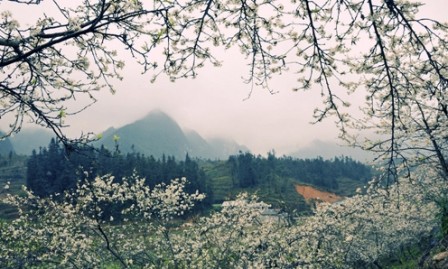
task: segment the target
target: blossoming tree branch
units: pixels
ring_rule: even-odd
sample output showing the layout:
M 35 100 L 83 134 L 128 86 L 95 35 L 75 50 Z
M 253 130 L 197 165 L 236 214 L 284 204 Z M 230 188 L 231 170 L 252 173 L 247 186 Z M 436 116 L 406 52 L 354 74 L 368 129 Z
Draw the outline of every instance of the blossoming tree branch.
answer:
M 447 24 L 427 17 L 419 17 L 419 7 L 423 4 L 411 1 L 376 0 L 293 1 L 289 4 L 274 0 L 262 1 L 140 1 L 136 0 L 122 1 L 103 0 L 93 1 L 29 1 L 1 1 L 12 8 L 25 9 L 43 5 L 51 12 L 43 12 L 30 23 L 22 23 L 7 10 L 2 11 L 0 21 L 0 89 L 1 99 L 0 116 L 13 115 L 8 134 L 19 131 L 25 120 L 30 120 L 49 128 L 67 145 L 89 139 L 89 135 L 71 141 L 64 133 L 64 118 L 76 113 L 85 108 L 74 110 L 67 103 L 83 95 L 96 102 L 95 92 L 105 88 L 115 92 L 113 80 L 122 78 L 121 70 L 130 56 L 141 65 L 143 71 L 155 79 L 162 73 L 173 79 L 197 76 L 200 67 L 207 63 L 219 66 L 220 62 L 212 52 L 237 46 L 248 63 L 247 83 L 269 89 L 269 78 L 283 72 L 297 72 L 297 89 L 319 88 L 324 103 L 314 111 L 317 123 L 330 115 L 336 118 L 342 137 L 355 144 L 378 153 L 379 157 L 387 160 L 388 178 L 394 177 L 402 165 L 410 170 L 415 160 L 409 152 L 417 152 L 421 159 L 438 165 L 444 174 L 448 175 L 448 166 L 445 158 L 446 140 L 442 132 L 446 130 L 448 113 L 446 97 L 447 77 Z M 364 118 L 354 118 L 343 110 L 350 102 L 343 97 L 345 92 L 365 91 Z M 352 129 L 372 128 L 383 134 L 379 141 L 358 141 L 350 135 Z
M 100 177 L 55 200 L 38 198 L 28 191 L 26 198 L 9 197 L 7 201 L 21 209 L 21 216 L 11 224 L 0 223 L 0 261 L 5 268 L 18 268 L 43 264 L 47 267 L 83 268 L 105 264 L 127 268 L 292 268 L 300 267 L 327 268 L 353 268 L 372 265 L 401 246 L 414 243 L 416 238 L 430 238 L 438 229 L 446 236 L 448 209 L 446 185 L 448 178 L 448 94 L 448 23 L 420 15 L 421 3 L 403 0 L 293 0 L 287 3 L 281 0 L 223 0 L 165 0 L 155 1 L 123 0 L 72 1 L 2 0 L 0 4 L 22 10 L 43 6 L 46 10 L 25 23 L 4 8 L 0 15 L 0 119 L 11 119 L 8 135 L 20 131 L 24 121 L 30 120 L 52 130 L 68 149 L 75 143 L 91 140 L 90 134 L 72 141 L 64 133 L 64 119 L 85 109 L 96 101 L 95 92 L 105 89 L 115 92 L 114 81 L 122 78 L 125 59 L 132 58 L 154 82 L 162 73 L 172 80 L 200 75 L 200 68 L 208 64 L 219 66 L 222 62 L 214 55 L 218 49 L 239 48 L 248 65 L 245 81 L 249 84 L 248 91 L 258 86 L 270 91 L 269 81 L 273 76 L 286 72 L 297 73 L 297 87 L 292 90 L 317 89 L 324 103 L 314 113 L 316 123 L 328 117 L 335 118 L 342 138 L 356 146 L 375 152 L 384 173 L 372 183 L 366 194 L 353 197 L 340 204 L 316 209 L 316 214 L 299 225 L 279 227 L 258 222 L 260 203 L 249 197 L 238 198 L 239 206 L 227 209 L 203 219 L 189 229 L 177 231 L 170 229 L 167 219 L 191 208 L 193 202 L 203 199 L 201 194 L 183 194 L 184 180 L 178 180 L 167 186 L 159 186 L 151 190 L 138 178 L 115 181 Z M 121 203 L 123 218 L 139 216 L 139 222 L 130 222 L 129 227 L 120 229 L 105 220 L 102 206 L 112 202 Z M 362 106 L 363 116 L 357 119 L 344 109 L 351 104 L 345 95 L 361 91 L 366 97 Z M 356 132 L 368 129 L 378 133 L 375 139 L 359 139 Z M 85 107 L 74 109 L 68 103 L 86 97 L 91 103 Z

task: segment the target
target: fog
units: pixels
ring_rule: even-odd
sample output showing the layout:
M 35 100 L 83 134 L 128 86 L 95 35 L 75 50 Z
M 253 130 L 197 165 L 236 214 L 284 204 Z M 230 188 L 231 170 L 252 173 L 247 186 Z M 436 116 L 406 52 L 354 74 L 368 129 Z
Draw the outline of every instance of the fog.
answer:
M 308 146 L 317 139 L 327 142 L 343 143 L 337 139 L 339 133 L 334 123 L 334 119 L 330 118 L 313 126 L 313 110 L 317 107 L 322 106 L 321 89 L 316 87 L 304 92 L 293 92 L 296 82 L 296 77 L 293 70 L 289 73 L 274 77 L 270 82 L 272 93 L 260 87 L 252 88 L 241 78 L 250 72 L 247 62 L 237 51 L 230 50 L 225 52 L 219 51 L 216 57 L 223 61 L 223 67 L 206 66 L 200 70 L 197 79 L 182 79 L 172 83 L 163 75 L 154 83 L 150 84 L 151 74 L 141 74 L 141 67 L 137 65 L 128 56 L 123 74 L 124 80 L 114 82 L 117 92 L 113 94 L 106 90 L 96 93 L 95 96 L 98 100 L 95 104 L 84 111 L 67 119 L 65 131 L 69 136 L 76 137 L 82 132 L 100 133 L 110 127 L 119 127 L 143 117 L 151 111 L 157 109 L 162 110 L 173 118 L 185 129 L 193 129 L 206 138 L 219 136 L 233 139 L 249 148 L 255 153 L 263 154 L 272 149 L 281 154 L 289 153 Z M 443 13 L 444 0 L 432 1 L 421 11 L 429 16 L 445 19 Z M 352 115 L 357 115 L 364 98 L 363 93 L 348 96 L 352 105 L 348 110 Z M 75 108 L 86 104 L 82 98 L 68 105 Z M 7 129 L 6 120 L 1 120 L 0 129 Z M 19 12 L 20 16 L 28 16 L 26 20 L 32 20 L 29 15 Z

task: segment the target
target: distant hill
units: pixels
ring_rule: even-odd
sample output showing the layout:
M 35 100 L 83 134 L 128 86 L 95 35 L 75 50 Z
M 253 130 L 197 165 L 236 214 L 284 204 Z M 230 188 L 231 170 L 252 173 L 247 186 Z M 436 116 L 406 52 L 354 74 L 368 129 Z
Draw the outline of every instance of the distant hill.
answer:
M 14 151 L 14 148 L 9 138 L 7 137 L 1 140 L 0 141 L 0 155 L 5 155 L 9 154 L 9 153 Z M 4 136 L 5 135 L 4 133 L 0 131 L 0 137 Z
M 191 130 L 189 130 L 184 133 L 186 137 L 188 145 L 187 151 L 192 155 L 195 156 L 207 157 L 208 158 L 212 157 L 216 157 L 217 152 L 213 151 L 208 142 L 201 136 L 195 131 Z
M 244 151 L 248 148 L 239 145 L 235 142 L 230 140 L 214 140 L 209 142 L 194 131 L 184 132 L 177 122 L 163 112 L 158 110 L 150 113 L 145 117 L 120 128 L 110 128 L 105 131 L 101 139 L 95 142 L 96 146 L 104 145 L 108 150 L 115 150 L 115 139 L 117 141 L 120 151 L 124 153 L 133 152 L 138 152 L 158 158 L 164 154 L 173 156 L 179 159 L 183 159 L 187 153 L 193 157 L 198 157 L 215 159 L 227 158 L 229 154 L 235 154 L 240 150 Z
M 11 142 L 15 152 L 21 155 L 30 155 L 34 149 L 38 150 L 40 146 L 41 147 L 47 147 L 52 137 L 54 137 L 53 133 L 45 129 L 39 128 L 34 128 L 30 129 L 24 129 L 10 137 Z
M 362 162 L 368 162 L 374 159 L 372 153 L 364 151 L 358 148 L 353 148 L 351 147 L 338 145 L 337 143 L 315 139 L 307 146 L 299 149 L 286 155 L 298 158 L 311 158 L 321 157 L 325 159 L 329 159 L 333 158 L 337 156 L 349 156 L 352 158 Z
M 234 141 L 221 138 L 216 138 L 208 140 L 210 141 L 208 142 L 215 152 L 221 153 L 221 159 L 225 158 L 226 159 L 231 155 L 233 155 L 239 152 L 239 151 L 244 152 L 248 152 L 250 151 L 247 147 L 236 144 Z

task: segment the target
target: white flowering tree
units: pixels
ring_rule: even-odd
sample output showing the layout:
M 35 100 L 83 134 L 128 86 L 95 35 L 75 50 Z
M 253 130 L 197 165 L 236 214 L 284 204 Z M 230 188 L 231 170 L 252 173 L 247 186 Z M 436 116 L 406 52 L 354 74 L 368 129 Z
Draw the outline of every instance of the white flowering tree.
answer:
M 400 250 L 434 235 L 434 231 L 440 227 L 437 217 L 438 207 L 433 201 L 435 195 L 441 195 L 447 191 L 446 184 L 440 181 L 428 181 L 422 176 L 419 181 L 410 182 L 405 180 L 388 188 L 378 188 L 372 183 L 364 195 L 360 194 L 335 204 L 322 204 L 317 208 L 315 215 L 298 220 L 296 224 L 290 225 L 278 221 L 264 222 L 260 221 L 260 207 L 258 202 L 246 198 L 238 200 L 238 205 L 203 219 L 179 240 L 180 245 L 179 260 L 184 260 L 186 264 L 193 264 L 192 268 L 368 268 L 379 264 L 381 259 L 401 254 Z
M 170 255 L 161 256 L 157 255 L 157 248 L 163 248 L 169 240 L 168 222 L 173 218 L 181 216 L 193 206 L 194 202 L 202 201 L 204 194 L 187 194 L 184 190 L 186 178 L 173 180 L 169 185 L 158 185 L 152 190 L 145 184 L 145 180 L 137 177 L 125 178 L 118 182 L 112 177 L 96 177 L 95 180 L 82 182 L 75 191 L 62 194 L 49 198 L 40 198 L 27 191 L 25 197 L 9 196 L 4 201 L 19 208 L 20 217 L 11 223 L 6 223 L 0 227 L 0 268 L 31 268 L 42 265 L 46 268 L 91 268 L 110 263 L 123 267 L 128 267 L 133 263 L 133 259 L 143 259 L 144 263 L 159 265 L 168 260 Z M 121 217 L 120 226 L 114 226 L 114 217 Z M 116 212 L 106 216 L 109 208 L 115 205 Z
M 421 3 L 404 0 L 351 0 L 293 1 L 286 3 L 280 0 L 255 1 L 171 0 L 142 1 L 90 0 L 76 1 L 4 0 L 0 21 L 0 116 L 11 114 L 15 116 L 9 133 L 20 130 L 23 120 L 27 118 L 52 129 L 61 140 L 68 143 L 63 131 L 64 117 L 77 112 L 69 108 L 68 102 L 80 96 L 85 96 L 95 103 L 95 92 L 103 88 L 115 91 L 113 80 L 122 78 L 121 69 L 129 55 L 142 66 L 142 70 L 155 78 L 163 72 L 173 80 L 183 77 L 195 77 L 198 69 L 208 62 L 214 65 L 221 64 L 213 55 L 217 48 L 239 47 L 249 66 L 246 82 L 269 89 L 268 81 L 273 75 L 288 71 L 297 73 L 298 83 L 296 90 L 320 86 L 324 105 L 315 111 L 316 122 L 330 116 L 336 116 L 343 137 L 354 143 L 376 152 L 388 162 L 386 179 L 395 178 L 401 166 L 411 167 L 417 163 L 426 162 L 438 166 L 446 178 L 448 171 L 446 159 L 446 131 L 448 113 L 446 100 L 447 72 L 447 57 L 444 52 L 448 45 L 448 24 L 422 16 L 418 13 Z M 356 91 L 366 91 L 365 119 L 353 119 L 343 108 L 349 104 L 344 95 Z M 349 127 L 374 129 L 383 134 L 379 141 L 357 141 L 347 133 Z M 24 22 L 12 16 L 8 9 L 30 9 L 39 11 L 40 5 L 46 12 L 36 12 L 36 18 L 27 18 Z
M 407 247 L 433 237 L 440 224 L 436 216 L 439 209 L 433 198 L 448 193 L 446 183 L 429 179 L 426 174 L 412 182 L 406 179 L 387 188 L 379 188 L 373 181 L 364 194 L 359 194 L 335 204 L 320 204 L 313 216 L 300 219 L 293 224 L 275 219 L 263 218 L 263 212 L 269 206 L 244 193 L 220 211 L 182 225 L 174 225 L 172 220 L 191 208 L 195 202 L 205 198 L 200 194 L 187 194 L 183 191 L 186 179 L 174 180 L 168 185 L 149 189 L 143 180 L 136 176 L 118 182 L 110 177 L 98 177 L 92 182 L 82 183 L 75 192 L 62 194 L 58 198 L 46 199 L 36 197 L 29 191 L 24 198 L 9 196 L 7 201 L 21 209 L 20 218 L 10 223 L 0 225 L 0 264 L 2 268 L 89 268 L 93 267 L 132 268 L 364 268 L 380 264 L 381 259 L 390 257 Z M 111 204 L 119 205 L 119 214 L 113 215 L 121 221 L 116 221 L 112 215 L 105 215 Z

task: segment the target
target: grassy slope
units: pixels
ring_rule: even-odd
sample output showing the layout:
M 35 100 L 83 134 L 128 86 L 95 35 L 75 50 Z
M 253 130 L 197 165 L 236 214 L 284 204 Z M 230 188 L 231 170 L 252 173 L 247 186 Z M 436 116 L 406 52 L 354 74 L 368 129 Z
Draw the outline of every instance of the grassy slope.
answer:
M 230 177 L 230 170 L 224 161 L 206 161 L 200 163 L 200 166 L 204 171 L 207 176 L 210 180 L 210 184 L 212 188 L 213 192 L 214 200 L 217 202 L 221 202 L 232 198 L 235 192 L 234 191 L 231 175 Z
M 222 201 L 234 199 L 237 194 L 243 192 L 254 193 L 263 201 L 272 205 L 277 208 L 281 208 L 287 211 L 291 211 L 296 210 L 301 212 L 309 210 L 309 207 L 301 196 L 294 190 L 294 179 L 289 179 L 281 178 L 277 176 L 274 181 L 278 183 L 268 186 L 261 185 L 251 188 L 245 188 L 235 187 L 233 184 L 229 166 L 226 163 L 226 161 L 208 161 L 206 162 L 201 162 L 201 167 L 204 171 L 209 179 L 213 192 L 215 203 L 222 203 Z

